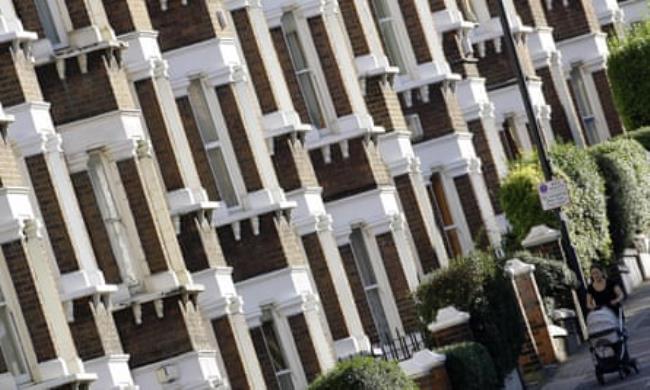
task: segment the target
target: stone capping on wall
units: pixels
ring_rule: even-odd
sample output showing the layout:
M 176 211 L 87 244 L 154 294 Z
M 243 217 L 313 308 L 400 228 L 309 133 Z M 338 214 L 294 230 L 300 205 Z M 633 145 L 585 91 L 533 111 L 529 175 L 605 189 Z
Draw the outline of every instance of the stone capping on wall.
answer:
M 446 360 L 446 356 L 427 349 L 416 352 L 410 359 L 399 363 L 400 368 L 412 379 L 416 379 L 430 374 L 433 369 L 444 365 Z
M 543 224 L 541 225 L 537 225 L 533 227 L 525 238 L 521 243 L 524 248 L 529 248 L 534 247 L 556 241 L 560 238 L 560 232 L 547 226 Z
M 507 261 L 505 268 L 507 274 L 512 277 L 533 273 L 535 269 L 535 266 L 524 262 L 519 259 L 513 259 Z
M 470 316 L 468 313 L 457 310 L 454 306 L 449 306 L 439 310 L 436 316 L 436 320 L 427 326 L 428 330 L 434 333 L 442 330 L 469 322 Z

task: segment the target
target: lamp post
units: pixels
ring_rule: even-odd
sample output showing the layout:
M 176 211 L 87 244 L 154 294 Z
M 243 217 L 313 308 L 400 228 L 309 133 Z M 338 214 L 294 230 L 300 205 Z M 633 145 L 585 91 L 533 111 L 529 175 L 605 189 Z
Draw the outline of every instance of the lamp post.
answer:
M 504 3 L 505 0 L 498 0 L 499 15 L 505 43 L 505 48 L 515 69 L 515 73 L 525 109 L 530 129 L 530 134 L 535 145 L 545 180 L 549 181 L 553 179 L 553 175 L 551 165 L 548 159 L 547 152 L 542 138 L 540 126 L 537 120 L 527 86 L 527 79 L 523 72 L 522 65 L 515 46 L 515 42 L 512 35 L 510 24 Z M 574 248 L 571 242 L 566 221 L 564 216 L 560 209 L 555 209 L 554 212 L 560 223 L 561 243 L 562 248 L 567 264 L 575 273 L 580 284 L 578 292 L 583 310 L 585 305 L 586 287 L 584 276 Z

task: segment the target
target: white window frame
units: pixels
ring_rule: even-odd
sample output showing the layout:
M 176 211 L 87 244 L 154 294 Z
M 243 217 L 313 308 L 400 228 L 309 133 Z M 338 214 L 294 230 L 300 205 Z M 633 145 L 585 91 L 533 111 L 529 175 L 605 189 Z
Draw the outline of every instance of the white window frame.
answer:
M 124 214 L 123 210 L 120 206 L 112 185 L 111 172 L 109 168 L 107 159 L 101 151 L 91 151 L 88 157 L 87 170 L 101 217 L 108 235 L 112 252 L 120 270 L 122 281 L 130 288 L 140 286 L 140 281 L 142 277 L 141 273 L 135 264 L 133 253 L 133 243 L 128 238 L 130 234 L 124 218 Z
M 575 95 L 576 105 L 576 110 L 583 126 L 584 135 L 585 139 L 589 145 L 593 145 L 603 141 L 603 138 L 599 128 L 599 121 L 596 112 L 596 106 L 590 97 L 590 93 L 582 64 L 576 64 L 571 68 L 570 75 L 570 82 Z
M 2 355 L 7 369 L 12 375 L 17 384 L 24 384 L 30 382 L 30 376 L 26 358 L 24 351 L 18 335 L 17 328 L 13 314 L 9 308 L 2 292 L 0 290 L 0 352 Z M 6 347 L 6 343 L 11 343 L 10 347 L 13 351 L 9 352 Z M 7 339 L 3 340 L 5 334 Z M 9 356 L 10 353 L 15 356 Z
M 404 116 L 407 126 L 407 127 L 410 132 L 410 137 L 412 141 L 416 141 L 420 139 L 424 136 L 423 128 L 421 122 L 419 114 L 415 113 L 411 113 L 413 114 L 408 114 Z
M 222 116 L 214 89 L 209 89 L 204 79 L 199 77 L 190 80 L 188 88 L 188 97 L 194 118 L 209 162 L 210 168 L 222 202 L 227 205 L 230 210 L 235 210 L 243 208 L 243 200 L 242 195 L 247 193 L 230 140 L 225 122 L 220 120 Z M 206 129 L 201 129 L 201 122 L 196 113 L 202 104 L 207 111 L 200 114 L 207 115 L 207 120 L 211 122 L 216 139 L 206 141 L 204 136 Z M 219 150 L 227 176 L 225 181 L 221 172 L 216 172 L 215 167 L 212 162 L 210 152 L 212 150 Z M 232 194 L 227 197 L 232 195 L 235 199 L 226 200 L 226 194 L 229 190 Z M 224 192 L 224 186 L 231 187 Z
M 46 35 L 44 38 L 48 39 L 54 50 L 69 46 L 67 31 L 71 29 L 71 23 L 67 14 L 67 7 L 58 0 L 35 0 L 35 6 L 37 10 L 37 15 L 44 31 Z M 47 12 L 51 18 L 52 25 L 48 29 L 53 29 L 57 36 L 59 41 L 56 43 L 52 41 L 45 31 L 47 31 L 46 24 L 42 17 L 41 12 Z M 47 7 L 47 10 L 46 10 L 41 7 Z M 65 16 L 67 20 L 64 20 L 64 14 Z
M 280 390 L 295 390 L 297 385 L 292 368 L 291 362 L 289 358 L 289 354 L 282 337 L 278 328 L 278 322 L 276 318 L 272 307 L 262 308 L 262 316 L 260 320 L 260 329 L 267 355 L 271 361 L 271 365 L 274 372 L 277 384 Z M 274 366 L 272 356 L 269 348 L 269 344 L 267 340 L 267 336 L 264 330 L 265 323 L 269 323 L 272 328 L 274 338 L 280 349 L 281 357 L 283 360 L 286 368 L 279 370 Z M 290 386 L 283 387 L 280 377 L 288 377 L 290 380 Z
M 374 326 L 375 326 L 379 339 L 382 344 L 389 342 L 394 336 L 389 315 L 389 311 L 382 297 L 383 293 L 380 283 L 380 279 L 372 260 L 373 254 L 366 236 L 365 230 L 362 225 L 352 226 L 349 238 L 350 245 L 357 270 L 359 274 L 362 285 L 371 314 Z M 361 246 L 366 255 L 361 255 L 357 252 L 354 235 L 358 232 Z M 373 305 L 373 301 L 368 295 L 373 293 L 376 294 L 376 299 L 380 306 L 378 308 Z M 379 326 L 381 321 L 385 322 L 386 329 L 383 329 Z M 373 279 L 374 283 L 367 284 L 367 278 Z M 382 319 L 377 319 L 378 314 L 384 317 Z M 361 266 L 361 262 L 365 262 L 364 267 Z M 369 275 L 363 270 L 369 271 Z
M 374 11 L 374 16 L 376 19 L 379 35 L 381 36 L 385 53 L 389 60 L 392 66 L 397 66 L 401 75 L 408 71 L 406 52 L 404 49 L 402 42 L 408 42 L 401 39 L 398 29 L 399 20 L 395 17 L 395 13 L 390 4 L 394 1 L 388 0 L 371 0 Z M 380 8 L 389 14 L 380 16 L 379 12 Z M 392 34 L 392 41 L 386 37 L 386 34 Z
M 314 97 L 316 101 L 317 107 L 311 107 L 317 109 L 322 119 L 322 126 L 315 125 L 313 126 L 320 129 L 328 127 L 328 126 L 336 116 L 331 106 L 325 102 L 331 102 L 327 85 L 318 80 L 324 80 L 324 76 L 319 73 L 321 72 L 319 59 L 314 46 L 309 28 L 301 22 L 294 11 L 288 11 L 283 14 L 281 21 L 281 28 L 284 40 L 301 93 L 311 121 L 317 122 L 312 117 L 309 102 L 305 94 L 305 88 L 301 76 L 308 75 L 308 79 L 314 92 Z M 290 33 L 295 33 L 299 47 L 295 50 L 300 52 L 307 68 L 297 69 L 297 62 L 291 49 L 291 41 L 287 38 Z M 288 25 L 287 21 L 293 24 Z M 320 66 L 313 66 L 317 64 Z

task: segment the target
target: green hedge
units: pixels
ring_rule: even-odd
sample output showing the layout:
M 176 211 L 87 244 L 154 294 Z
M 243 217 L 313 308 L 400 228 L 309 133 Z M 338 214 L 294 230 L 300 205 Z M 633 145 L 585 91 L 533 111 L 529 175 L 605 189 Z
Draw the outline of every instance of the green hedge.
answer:
M 644 127 L 633 131 L 627 132 L 626 136 L 635 140 L 641 144 L 648 151 L 650 151 L 650 126 Z
M 523 324 L 511 282 L 505 275 L 503 264 L 490 254 L 483 252 L 476 252 L 471 255 L 453 260 L 447 268 L 437 270 L 426 276 L 416 291 L 416 308 L 423 327 L 435 320 L 438 310 L 451 305 L 471 315 L 470 323 L 475 339 L 486 347 L 494 361 L 498 377 L 500 381 L 515 368 L 524 337 Z
M 510 258 L 517 258 L 524 262 L 535 266 L 534 274 L 541 295 L 544 300 L 547 309 L 547 313 L 552 313 L 553 309 L 558 308 L 572 308 L 574 304 L 572 298 L 571 290 L 578 288 L 579 284 L 575 274 L 567 265 L 564 261 L 560 260 L 543 258 L 524 251 L 514 253 Z
M 318 377 L 309 387 L 309 390 L 366 390 L 370 389 L 383 390 L 405 389 L 406 390 L 417 390 L 418 388 L 414 381 L 409 378 L 399 367 L 397 363 L 393 361 L 389 362 L 368 357 L 354 357 L 354 358 L 338 362 L 334 368 Z
M 608 74 L 617 108 L 627 128 L 632 129 L 650 125 L 650 83 L 650 22 L 646 22 L 630 30 L 623 39 L 614 39 L 610 41 L 610 54 L 608 58 Z
M 466 342 L 446 346 L 438 351 L 446 355 L 446 369 L 453 389 L 474 390 L 495 390 L 503 388 L 499 384 L 494 363 L 487 349 L 481 344 L 474 342 Z
M 551 150 L 549 154 L 555 176 L 565 180 L 569 190 L 571 201 L 563 210 L 569 221 L 568 226 L 570 237 L 583 268 L 587 273 L 593 261 L 603 264 L 609 263 L 611 258 L 611 239 L 609 235 L 609 221 L 607 217 L 607 204 L 605 194 L 605 184 L 595 160 L 587 151 L 568 144 L 563 145 L 557 144 Z
M 600 169 L 602 176 L 606 178 L 607 211 L 610 222 L 610 230 L 616 254 L 620 255 L 625 248 L 632 245 L 634 236 L 639 231 L 650 232 L 650 165 L 645 149 L 636 141 L 625 138 L 619 138 L 592 148 L 592 152 Z
M 511 165 L 508 175 L 503 181 L 499 190 L 499 201 L 512 228 L 511 235 L 518 247 L 533 226 L 544 224 L 557 228 L 557 221 L 553 213 L 544 211 L 541 206 L 537 190 L 539 184 L 543 182 L 543 175 L 536 160 L 536 156 L 532 155 Z

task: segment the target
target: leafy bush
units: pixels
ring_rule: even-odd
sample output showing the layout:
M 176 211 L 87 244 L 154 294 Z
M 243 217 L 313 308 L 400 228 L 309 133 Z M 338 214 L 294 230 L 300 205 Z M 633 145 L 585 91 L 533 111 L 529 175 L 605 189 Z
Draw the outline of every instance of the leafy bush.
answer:
M 605 183 L 599 172 L 598 166 L 589 152 L 572 145 L 558 145 L 554 146 L 549 154 L 555 176 L 565 180 L 567 184 L 571 200 L 563 209 L 569 221 L 568 228 L 571 240 L 584 270 L 588 272 L 591 263 L 595 261 L 606 265 L 611 260 L 611 239 L 609 235 L 609 221 L 607 217 L 607 206 L 605 194 Z
M 627 132 L 627 137 L 631 138 L 635 140 L 641 144 L 648 151 L 650 151 L 650 126 L 644 127 L 633 131 Z
M 471 342 L 448 345 L 438 351 L 446 355 L 446 369 L 453 389 L 474 390 L 481 390 L 500 389 L 501 387 L 498 380 L 493 360 L 485 347 L 479 343 Z
M 528 252 L 522 251 L 514 254 L 511 258 L 518 258 L 524 262 L 535 266 L 534 275 L 541 295 L 545 302 L 547 313 L 551 313 L 554 308 L 571 308 L 573 304 L 571 291 L 579 287 L 579 283 L 575 274 L 564 261 L 539 257 Z
M 524 330 L 519 309 L 510 280 L 505 275 L 503 264 L 490 254 L 483 252 L 475 252 L 471 255 L 453 260 L 447 268 L 437 270 L 426 276 L 416 292 L 416 307 L 420 318 L 424 326 L 435 320 L 438 310 L 451 305 L 470 314 L 470 326 L 476 340 L 486 347 L 494 361 L 499 381 L 515 368 L 524 338 Z
M 321 375 L 309 386 L 309 390 L 365 390 L 369 389 L 384 390 L 404 389 L 407 390 L 417 390 L 417 386 L 399 367 L 396 362 L 389 362 L 368 357 L 354 357 L 354 358 L 338 362 L 336 366 L 328 372 Z
M 603 177 L 606 177 L 607 211 L 610 222 L 610 231 L 616 254 L 620 255 L 626 247 L 633 244 L 634 235 L 639 231 L 650 232 L 650 166 L 645 149 L 636 141 L 625 138 L 619 138 L 594 147 L 592 151 Z
M 526 236 L 532 227 L 541 224 L 545 224 L 552 227 L 557 227 L 557 221 L 553 213 L 542 210 L 537 190 L 539 184 L 543 182 L 543 176 L 534 154 L 516 163 L 512 164 L 508 174 L 502 183 L 499 192 L 499 197 L 500 203 L 512 228 L 512 240 L 519 244 Z
M 632 129 L 650 125 L 650 83 L 650 21 L 631 29 L 623 39 L 614 39 L 610 41 L 610 55 L 608 59 L 608 74 L 616 104 L 626 127 Z

